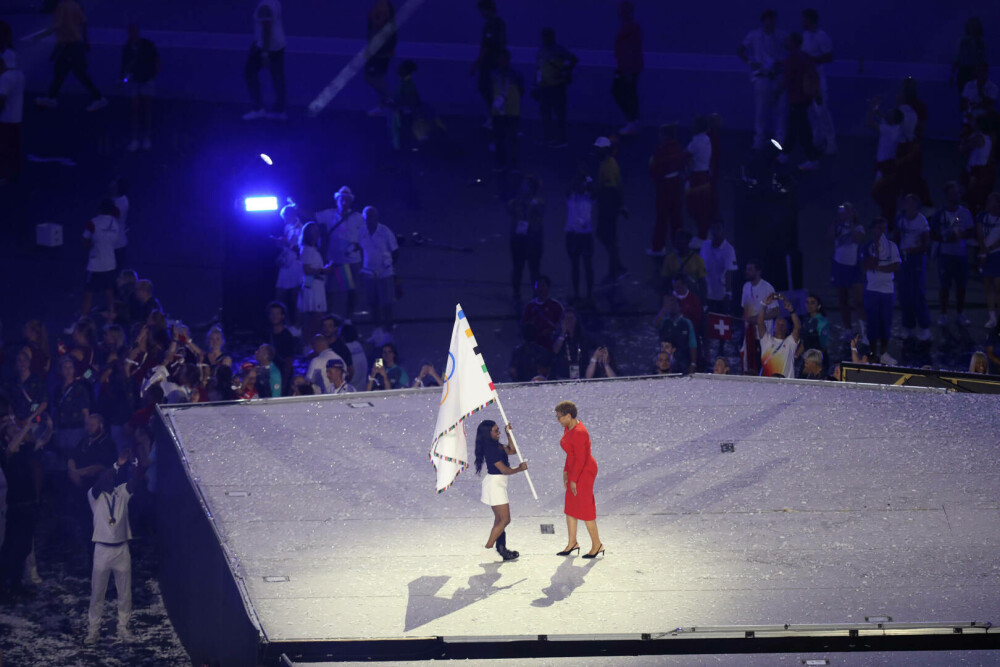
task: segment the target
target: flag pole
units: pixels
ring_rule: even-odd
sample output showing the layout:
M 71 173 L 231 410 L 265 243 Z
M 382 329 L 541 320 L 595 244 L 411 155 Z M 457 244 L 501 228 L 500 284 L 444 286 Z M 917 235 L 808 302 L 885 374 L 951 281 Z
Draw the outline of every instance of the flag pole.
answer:
M 494 392 L 496 399 L 496 404 L 500 412 L 505 425 L 509 425 L 509 420 L 508 420 L 499 398 L 498 392 Z M 514 436 L 513 430 L 508 432 L 508 436 L 510 443 L 515 448 L 515 455 L 520 459 L 522 458 Z M 539 500 L 527 469 L 524 472 L 525 476 L 532 494 L 535 500 Z

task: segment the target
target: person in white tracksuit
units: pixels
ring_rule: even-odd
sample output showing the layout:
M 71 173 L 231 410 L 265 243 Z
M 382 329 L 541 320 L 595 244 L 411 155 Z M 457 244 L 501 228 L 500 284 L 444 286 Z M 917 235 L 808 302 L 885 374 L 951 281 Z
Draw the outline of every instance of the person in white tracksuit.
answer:
M 127 641 L 133 638 L 128 628 L 132 610 L 131 560 L 128 542 L 132 538 L 129 521 L 128 502 L 142 480 L 142 470 L 137 468 L 127 483 L 116 484 L 117 471 L 128 464 L 130 452 L 125 448 L 114 469 L 105 469 L 87 495 L 93 514 L 93 533 L 94 551 L 91 595 L 88 616 L 88 632 L 84 643 L 90 645 L 97 642 L 100 636 L 101 621 L 109 579 L 113 574 L 118 598 L 118 614 L 117 637 L 118 641 Z

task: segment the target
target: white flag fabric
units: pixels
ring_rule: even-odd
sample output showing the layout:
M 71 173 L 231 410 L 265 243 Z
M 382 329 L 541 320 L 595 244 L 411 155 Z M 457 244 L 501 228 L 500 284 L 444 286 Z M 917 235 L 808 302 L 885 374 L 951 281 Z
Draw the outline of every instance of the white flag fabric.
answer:
M 430 457 L 437 473 L 436 488 L 437 494 L 447 490 L 461 472 L 469 466 L 469 460 L 464 421 L 496 400 L 495 388 L 465 314 L 458 303 L 445 373 L 442 377 L 443 385 L 439 412 L 435 428 Z

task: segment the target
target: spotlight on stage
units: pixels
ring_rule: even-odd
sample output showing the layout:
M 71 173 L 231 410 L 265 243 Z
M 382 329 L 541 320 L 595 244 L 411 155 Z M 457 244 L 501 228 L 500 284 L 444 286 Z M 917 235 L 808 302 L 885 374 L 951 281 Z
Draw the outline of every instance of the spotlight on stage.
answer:
M 244 198 L 245 211 L 250 212 L 257 212 L 276 211 L 278 208 L 278 200 L 276 196 L 252 196 Z
M 273 160 L 269 155 L 265 153 L 261 153 L 259 156 L 260 158 L 266 165 L 271 166 L 273 165 Z
M 781 145 L 776 139 L 772 138 L 771 143 L 779 152 L 783 151 L 783 147 Z

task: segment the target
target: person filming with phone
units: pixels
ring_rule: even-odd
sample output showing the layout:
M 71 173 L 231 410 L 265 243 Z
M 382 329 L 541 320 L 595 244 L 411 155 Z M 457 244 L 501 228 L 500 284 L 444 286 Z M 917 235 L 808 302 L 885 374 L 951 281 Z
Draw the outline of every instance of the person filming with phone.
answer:
M 411 383 L 411 379 L 403 368 L 397 364 L 397 351 L 394 343 L 384 343 L 381 348 L 381 357 L 376 359 L 369 376 L 366 391 L 407 388 Z
M 763 299 L 762 307 L 759 311 L 756 325 L 761 348 L 761 376 L 768 376 L 790 378 L 795 378 L 794 362 L 795 358 L 795 351 L 798 347 L 801 324 L 792 304 L 784 295 L 773 293 Z M 787 320 L 782 316 L 775 317 L 773 334 L 768 333 L 765 324 L 765 313 L 773 303 L 781 303 L 790 315 L 792 322 L 792 329 L 789 335 Z

